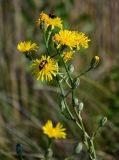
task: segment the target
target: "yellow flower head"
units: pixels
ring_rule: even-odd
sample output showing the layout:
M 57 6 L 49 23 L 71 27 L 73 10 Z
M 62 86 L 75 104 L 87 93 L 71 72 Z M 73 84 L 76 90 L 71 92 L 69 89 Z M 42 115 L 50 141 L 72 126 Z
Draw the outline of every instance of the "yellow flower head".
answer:
M 63 52 L 62 56 L 65 61 L 71 60 L 74 52 L 73 51 L 69 51 L 67 52 Z
M 58 66 L 56 62 L 53 58 L 50 58 L 50 56 L 46 57 L 47 56 L 42 56 L 41 59 L 37 59 L 33 61 L 32 68 L 33 75 L 35 76 L 37 80 L 43 80 L 41 81 L 45 80 L 49 80 L 49 81 L 53 79 L 53 76 L 57 76 L 56 75 L 58 72 Z
M 91 41 L 87 38 L 89 37 L 86 37 L 84 33 L 74 31 L 66 30 L 60 30 L 59 33 L 55 34 L 52 38 L 53 42 L 56 43 L 57 47 L 57 49 L 61 47 L 62 46 L 66 46 L 70 48 L 71 50 L 75 49 L 75 48 L 79 50 L 81 45 L 82 47 L 87 48 L 88 48 L 88 42 Z
M 57 123 L 56 127 L 53 127 L 53 124 L 51 120 L 48 120 L 45 125 L 44 125 L 42 129 L 43 129 L 43 133 L 47 135 L 49 138 L 57 138 L 55 139 L 60 138 L 66 138 L 67 133 L 66 135 L 65 131 L 67 129 L 62 127 L 64 126 L 60 123 Z
M 17 46 L 17 48 L 20 52 L 25 53 L 32 51 L 37 51 L 38 45 L 35 43 L 30 42 L 32 41 L 23 41 L 25 42 L 20 42 Z
M 76 39 L 75 37 L 76 45 L 78 50 L 79 50 L 81 45 L 83 48 L 88 48 L 89 44 L 88 46 L 88 42 L 91 40 L 87 38 L 89 37 L 85 36 L 85 34 L 81 32 L 75 32 L 75 35 Z
M 50 14 L 48 15 L 42 12 L 40 15 L 38 20 L 37 21 L 37 22 L 40 26 L 43 22 L 46 26 L 46 30 L 47 28 L 47 27 L 51 26 L 53 30 L 55 26 L 56 27 L 57 27 L 61 29 L 62 27 L 62 22 L 61 18 L 57 17 L 53 14 Z

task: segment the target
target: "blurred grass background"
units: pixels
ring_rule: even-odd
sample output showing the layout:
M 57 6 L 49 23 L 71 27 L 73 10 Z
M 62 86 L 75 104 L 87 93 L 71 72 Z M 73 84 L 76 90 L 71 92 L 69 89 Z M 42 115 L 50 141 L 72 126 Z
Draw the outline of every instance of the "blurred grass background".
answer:
M 40 159 L 40 154 L 45 151 L 47 140 L 46 136 L 43 136 L 41 128 L 43 123 L 49 119 L 51 119 L 56 122 L 61 121 L 67 129 L 68 135 L 67 140 L 56 141 L 54 145 L 54 155 L 55 159 L 64 159 L 65 156 L 72 152 L 73 148 L 79 140 L 81 142 L 81 131 L 71 122 L 66 120 L 61 114 L 58 106 L 59 104 L 59 91 L 55 83 L 46 83 L 36 82 L 31 75 L 28 65 L 29 62 L 17 51 L 16 46 L 19 41 L 30 40 L 36 41 L 40 46 L 39 53 L 44 53 L 44 47 L 42 39 L 42 34 L 40 30 L 36 25 L 36 21 L 41 11 L 48 13 L 52 11 L 57 15 L 63 19 L 65 28 L 68 28 L 81 31 L 87 34 L 91 39 L 89 49 L 80 51 L 80 53 L 75 54 L 73 62 L 75 69 L 75 74 L 80 72 L 86 68 L 94 55 L 98 55 L 102 58 L 99 67 L 81 78 L 81 84 L 77 92 L 77 97 L 85 103 L 84 108 L 83 117 L 85 125 L 90 135 L 94 129 L 96 129 L 97 124 L 101 115 L 107 116 L 108 122 L 97 137 L 95 141 L 98 158 L 100 160 L 119 160 L 119 103 L 119 56 L 119 20 L 119 1 L 113 0 L 44 0 L 0 0 L 0 160 L 16 160 L 15 147 L 17 143 L 22 143 L 24 147 L 26 159 L 33 160 Z M 78 159 L 82 159 L 82 154 L 76 158 Z M 70 96 L 69 98 L 69 104 L 70 102 Z

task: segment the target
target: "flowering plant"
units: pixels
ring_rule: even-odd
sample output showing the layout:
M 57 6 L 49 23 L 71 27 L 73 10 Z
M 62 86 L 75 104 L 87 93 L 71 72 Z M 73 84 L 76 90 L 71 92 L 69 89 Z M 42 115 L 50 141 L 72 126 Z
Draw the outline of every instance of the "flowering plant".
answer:
M 102 118 L 98 126 L 96 131 L 94 131 L 93 135 L 89 136 L 85 128 L 81 114 L 83 109 L 83 103 L 78 100 L 75 95 L 75 92 L 78 87 L 79 83 L 80 77 L 92 69 L 96 68 L 99 62 L 99 56 L 95 56 L 93 57 L 87 70 L 77 75 L 78 76 L 73 75 L 73 69 L 70 65 L 69 61 L 72 60 L 73 56 L 76 52 L 76 51 L 80 51 L 80 47 L 88 48 L 90 40 L 84 33 L 78 31 L 74 31 L 68 30 L 63 28 L 62 19 L 53 14 L 46 14 L 42 12 L 38 18 L 37 23 L 42 31 L 44 35 L 44 42 L 46 47 L 47 53 L 43 54 L 39 57 L 38 52 L 37 54 L 37 49 L 40 48 L 36 43 L 32 43 L 31 41 L 21 42 L 18 44 L 17 49 L 25 55 L 32 63 L 31 67 L 33 76 L 38 80 L 45 81 L 49 81 L 53 80 L 57 81 L 61 94 L 61 104 L 60 106 L 61 112 L 67 120 L 72 121 L 78 126 L 82 133 L 83 139 L 83 143 L 87 151 L 88 159 L 92 160 L 96 160 L 96 153 L 94 145 L 94 139 L 99 129 L 104 125 L 106 121 L 106 117 Z M 60 122 L 54 128 L 52 121 L 49 119 L 43 127 L 43 133 L 47 135 L 49 139 L 60 138 L 66 138 L 66 130 Z M 72 100 L 72 104 L 70 107 L 67 102 L 67 97 L 71 94 Z M 48 159 L 49 151 L 51 151 L 51 142 L 49 145 L 47 154 L 45 155 L 43 159 Z M 49 48 L 50 42 L 54 45 L 54 53 L 51 53 Z M 58 62 L 61 61 L 65 70 L 66 71 L 62 73 L 61 67 Z M 81 142 L 77 147 L 78 154 L 82 148 L 82 143 Z M 64 89 L 64 82 L 68 86 L 69 90 L 67 93 Z M 69 157 L 65 158 L 68 160 Z M 57 30 L 54 29 L 57 28 Z

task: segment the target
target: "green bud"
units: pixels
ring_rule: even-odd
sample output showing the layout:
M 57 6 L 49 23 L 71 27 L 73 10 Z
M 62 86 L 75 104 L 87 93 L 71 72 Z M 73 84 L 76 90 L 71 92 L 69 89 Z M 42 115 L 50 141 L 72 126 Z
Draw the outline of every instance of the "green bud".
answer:
M 83 144 L 80 142 L 76 145 L 75 150 L 75 154 L 79 154 L 81 151 L 83 147 Z
M 75 106 L 79 106 L 79 101 L 76 97 L 74 100 Z
M 78 78 L 74 79 L 73 88 L 75 89 L 79 86 L 80 82 L 80 80 L 81 79 Z
M 70 70 L 68 71 L 72 74 L 74 71 L 74 66 L 71 64 L 68 69 Z
M 96 68 L 99 63 L 99 58 L 100 60 L 99 56 L 94 56 L 91 61 L 90 63 L 90 67 L 94 69 Z
M 65 108 L 64 100 L 61 100 L 61 110 L 62 112 L 66 109 Z
M 34 52 L 28 52 L 25 54 L 26 58 L 29 58 L 27 59 L 32 60 L 36 59 L 38 55 Z
M 102 117 L 99 123 L 100 127 L 104 126 L 105 125 L 107 121 L 107 117 L 103 117 L 103 119 Z
M 47 158 L 52 158 L 53 154 L 53 152 L 51 148 L 48 148 L 47 154 Z
M 84 104 L 85 103 L 81 102 L 79 104 L 78 110 L 79 108 L 79 112 L 81 112 L 83 110 Z
M 22 156 L 23 152 L 23 148 L 22 144 L 17 144 L 16 147 L 16 152 L 18 156 Z

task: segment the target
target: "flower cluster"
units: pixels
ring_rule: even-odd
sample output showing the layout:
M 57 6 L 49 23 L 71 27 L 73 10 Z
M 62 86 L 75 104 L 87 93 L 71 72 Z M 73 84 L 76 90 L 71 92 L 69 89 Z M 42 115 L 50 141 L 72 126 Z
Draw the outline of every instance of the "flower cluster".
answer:
M 42 129 L 43 129 L 43 133 L 45 134 L 50 138 L 57 138 L 55 139 L 60 138 L 66 138 L 66 134 L 67 135 L 65 131 L 66 131 L 66 128 L 63 128 L 63 125 L 60 123 L 57 124 L 56 127 L 53 127 L 53 124 L 51 120 L 48 120 L 45 125 L 44 125 Z
M 43 31 L 45 47 L 46 47 L 46 54 L 43 54 L 39 55 L 38 52 L 38 46 L 36 43 L 29 41 L 20 42 L 17 46 L 17 49 L 27 57 L 31 62 L 31 67 L 32 73 L 36 80 L 47 81 L 51 81 L 55 77 L 58 83 L 61 95 L 61 112 L 66 118 L 71 120 L 81 129 L 85 146 L 89 155 L 89 159 L 97 160 L 96 159 L 96 155 L 93 142 L 94 137 L 96 134 L 96 132 L 94 132 L 93 136 L 90 137 L 86 131 L 84 127 L 83 120 L 82 122 L 81 112 L 83 108 L 83 103 L 78 100 L 75 96 L 74 92 L 75 90 L 78 86 L 80 81 L 79 82 L 79 77 L 80 77 L 92 69 L 96 68 L 99 62 L 99 57 L 97 56 L 93 57 L 91 61 L 88 69 L 76 76 L 73 75 L 74 68 L 73 66 L 68 64 L 69 61 L 72 60 L 73 55 L 78 51 L 79 51 L 81 47 L 84 48 L 88 48 L 90 39 L 83 33 L 78 31 L 73 31 L 65 29 L 63 27 L 61 18 L 60 18 L 53 14 L 46 14 L 42 12 L 39 17 L 37 21 L 37 23 Z M 53 125 L 52 121 L 48 120 L 44 126 L 42 127 L 43 133 L 47 135 L 49 138 L 57 138 L 55 139 L 61 138 L 65 139 L 67 135 L 66 130 L 61 123 L 57 123 L 55 127 Z M 50 139 L 49 141 L 49 145 L 48 152 L 46 156 L 46 160 L 50 154 L 50 159 L 52 155 L 51 151 L 51 144 L 52 140 Z M 69 94 L 71 94 L 72 108 L 68 105 L 67 100 L 67 98 Z M 65 95 L 64 87 L 64 83 L 68 86 L 70 90 Z M 65 69 L 65 73 L 61 73 L 60 68 L 60 63 L 61 62 Z M 106 118 L 105 118 L 101 121 L 103 125 L 99 125 L 99 127 L 104 125 L 105 122 L 106 124 Z M 52 47 L 52 49 L 54 45 L 54 51 L 51 52 L 50 49 Z M 76 149 L 78 153 L 80 152 Z M 53 44 L 52 46 L 50 47 L 51 44 Z M 57 30 L 54 29 L 57 28 Z
M 45 42 L 46 44 L 47 42 L 46 47 L 49 42 L 50 39 L 54 44 L 56 47 L 57 51 L 60 50 L 62 50 L 61 54 L 60 52 L 62 59 L 66 62 L 72 59 L 73 55 L 74 54 L 76 49 L 78 50 L 81 48 L 79 47 L 88 48 L 88 43 L 90 40 L 84 33 L 76 31 L 72 31 L 65 29 L 63 29 L 62 21 L 61 18 L 58 17 L 53 14 L 47 14 L 42 12 L 39 16 L 38 21 L 37 19 L 37 24 L 41 26 L 42 24 L 45 35 Z M 34 60 L 32 54 L 36 53 L 38 48 L 38 45 L 35 43 L 30 42 L 32 41 L 23 41 L 25 42 L 20 42 L 17 46 L 17 48 L 20 52 L 25 54 L 28 59 L 32 60 L 32 66 L 31 64 L 32 70 L 32 72 L 36 79 L 36 80 L 40 80 L 44 81 L 44 80 L 48 81 L 53 80 L 53 76 L 54 77 L 58 74 L 59 70 L 59 67 L 57 61 L 54 56 L 54 53 L 53 55 L 49 54 L 49 50 L 47 55 L 41 55 L 40 59 L 38 55 L 38 53 Z M 49 30 L 52 31 L 55 27 L 59 28 L 59 32 L 58 30 L 54 35 L 51 34 L 49 38 Z M 47 28 L 50 27 L 49 29 Z

